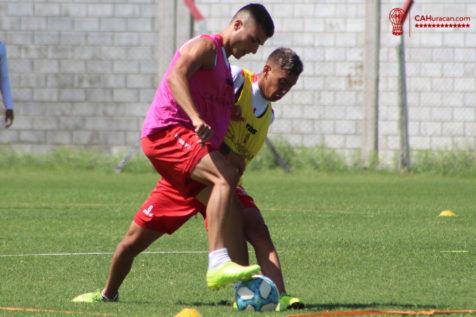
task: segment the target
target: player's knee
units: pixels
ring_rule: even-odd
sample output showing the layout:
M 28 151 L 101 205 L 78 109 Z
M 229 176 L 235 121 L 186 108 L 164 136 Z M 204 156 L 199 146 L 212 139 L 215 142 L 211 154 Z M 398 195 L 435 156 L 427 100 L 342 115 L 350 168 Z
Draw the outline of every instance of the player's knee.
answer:
M 231 189 L 236 187 L 240 177 L 238 170 L 233 168 L 228 169 L 225 173 L 219 175 L 216 180 L 214 185 L 222 188 L 231 191 Z
M 138 255 L 142 250 L 139 245 L 135 242 L 135 240 L 128 238 L 126 238 L 121 241 L 117 247 L 117 249 L 116 253 L 120 256 L 130 257 L 134 257 Z
M 213 186 L 221 192 L 219 193 L 226 193 L 224 192 L 231 194 L 231 186 L 226 179 L 226 178 L 219 176 L 221 177 L 216 178 L 214 182 Z

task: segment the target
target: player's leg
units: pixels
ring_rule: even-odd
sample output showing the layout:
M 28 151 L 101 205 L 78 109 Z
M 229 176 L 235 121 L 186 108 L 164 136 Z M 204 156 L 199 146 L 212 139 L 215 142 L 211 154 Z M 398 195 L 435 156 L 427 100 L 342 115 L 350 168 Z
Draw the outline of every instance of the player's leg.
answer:
M 227 223 L 225 230 L 226 232 L 226 245 L 229 251 L 230 256 L 233 261 L 241 265 L 245 266 L 249 265 L 249 257 L 246 238 L 244 230 L 244 222 L 241 204 L 235 195 L 232 196 L 229 215 L 230 219 Z
M 209 288 L 217 288 L 236 281 L 249 279 L 254 274 L 258 273 L 260 269 L 258 265 L 244 266 L 239 265 L 230 259 L 227 248 L 228 240 L 234 238 L 228 236 L 226 231 L 230 229 L 233 225 L 229 210 L 232 195 L 239 179 L 239 175 L 238 171 L 227 163 L 222 155 L 218 152 L 212 151 L 201 158 L 191 173 L 192 179 L 210 186 L 211 190 L 206 209 L 206 215 L 208 222 L 209 260 L 209 265 L 207 273 L 207 283 Z
M 226 225 L 225 229 L 226 241 L 225 246 L 232 261 L 241 265 L 249 265 L 249 259 L 246 239 L 243 228 L 243 220 L 242 207 L 236 195 L 232 195 L 229 216 L 230 218 Z M 210 187 L 206 187 L 196 196 L 198 201 L 205 206 L 207 205 L 211 190 Z M 208 219 L 205 219 L 205 225 L 208 234 Z
M 286 292 L 279 257 L 270 235 L 268 228 L 258 208 L 254 207 L 246 208 L 242 210 L 244 221 L 244 230 L 247 241 L 253 246 L 256 256 L 258 262 L 261 267 L 263 274 L 273 280 L 278 288 L 279 293 L 281 294 Z
M 76 302 L 90 303 L 97 302 L 117 301 L 119 288 L 130 270 L 135 257 L 143 251 L 152 243 L 165 233 L 171 234 L 180 228 L 187 220 L 198 212 L 199 205 L 193 197 L 185 198 L 166 181 L 160 180 L 148 198 L 138 210 L 135 215 L 134 219 L 127 232 L 118 245 L 112 258 L 107 281 L 104 290 L 100 291 L 83 294 L 72 300 Z
M 119 288 L 130 270 L 135 257 L 147 248 L 156 240 L 164 234 L 162 233 L 141 227 L 135 223 L 132 222 L 127 232 L 117 247 L 112 258 L 107 281 L 102 294 L 108 298 L 113 298 L 117 296 Z
M 282 311 L 288 309 L 301 309 L 305 306 L 299 298 L 290 296 L 286 293 L 279 257 L 270 235 L 268 228 L 261 214 L 252 197 L 240 186 L 235 191 L 243 207 L 243 219 L 245 236 L 250 243 L 254 248 L 257 260 L 261 267 L 264 275 L 272 279 L 275 283 L 280 294 L 280 300 L 275 310 Z
M 132 222 L 128 230 L 116 249 L 112 258 L 107 281 L 104 289 L 101 292 L 100 290 L 83 294 L 76 297 L 71 301 L 81 303 L 110 302 L 114 302 L 119 300 L 119 295 L 118 291 L 122 283 L 129 272 L 135 257 L 149 246 L 149 245 L 160 237 L 162 233 L 144 228 Z
M 206 213 L 208 222 L 208 237 L 209 251 L 213 251 L 225 247 L 225 226 L 228 221 L 229 210 L 232 194 L 239 180 L 239 175 L 236 169 L 227 163 L 224 158 L 219 152 L 213 151 L 204 156 L 196 165 L 191 175 L 193 180 L 209 185 L 210 189 L 210 193 L 206 209 Z
M 286 293 L 279 257 L 272 241 L 270 233 L 257 206 L 243 209 L 243 216 L 245 235 L 254 248 L 257 260 L 261 267 L 263 274 L 275 282 L 276 285 L 280 294 L 280 299 L 277 307 L 276 308 L 277 311 L 283 311 L 289 309 L 301 309 L 305 306 L 299 298 L 291 296 Z

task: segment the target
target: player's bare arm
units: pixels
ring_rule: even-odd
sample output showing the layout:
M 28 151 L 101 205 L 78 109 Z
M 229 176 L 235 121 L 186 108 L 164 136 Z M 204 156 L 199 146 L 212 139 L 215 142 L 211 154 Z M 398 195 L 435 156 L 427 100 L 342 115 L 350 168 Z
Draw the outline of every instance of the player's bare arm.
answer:
M 174 97 L 178 104 L 190 118 L 197 134 L 203 142 L 208 141 L 213 136 L 213 132 L 208 124 L 202 120 L 195 107 L 191 94 L 189 86 L 189 80 L 194 73 L 200 69 L 213 69 L 216 57 L 216 49 L 214 44 L 211 40 L 203 38 L 197 38 L 184 45 L 180 50 L 181 55 L 175 66 L 170 73 L 167 79 L 169 86 Z

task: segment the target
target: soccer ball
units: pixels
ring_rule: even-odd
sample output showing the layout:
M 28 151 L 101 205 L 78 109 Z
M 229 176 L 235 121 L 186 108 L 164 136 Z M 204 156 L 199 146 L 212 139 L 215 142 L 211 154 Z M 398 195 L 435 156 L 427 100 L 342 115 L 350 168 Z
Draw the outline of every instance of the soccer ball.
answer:
M 238 310 L 270 311 L 275 309 L 279 301 L 279 297 L 278 290 L 274 282 L 270 279 L 261 275 L 256 275 L 250 280 L 238 283 L 235 287 L 235 300 Z

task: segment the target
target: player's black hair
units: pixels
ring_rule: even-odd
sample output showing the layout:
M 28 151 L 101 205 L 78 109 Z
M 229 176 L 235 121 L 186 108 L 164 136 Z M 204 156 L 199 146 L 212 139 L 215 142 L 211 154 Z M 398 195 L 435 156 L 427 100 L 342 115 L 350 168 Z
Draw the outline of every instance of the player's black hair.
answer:
M 281 67 L 281 69 L 286 70 L 295 75 L 300 75 L 303 70 L 303 64 L 299 56 L 290 48 L 281 47 L 274 50 L 268 57 L 267 61 L 271 61 L 275 63 Z
M 274 23 L 271 16 L 267 10 L 262 4 L 254 3 L 249 3 L 238 10 L 236 14 L 233 16 L 232 20 L 236 18 L 240 13 L 246 12 L 250 14 L 253 19 L 263 30 L 268 38 L 272 37 L 274 33 Z

